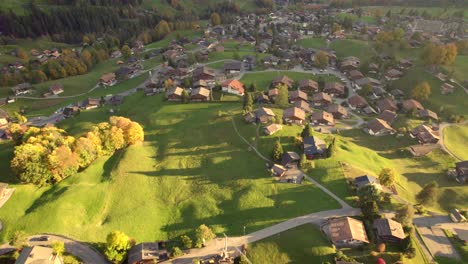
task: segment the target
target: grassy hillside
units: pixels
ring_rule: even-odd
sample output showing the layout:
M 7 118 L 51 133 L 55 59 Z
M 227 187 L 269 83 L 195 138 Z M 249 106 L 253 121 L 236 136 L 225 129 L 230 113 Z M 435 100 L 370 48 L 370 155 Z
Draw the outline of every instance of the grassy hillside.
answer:
M 457 126 L 451 126 L 444 129 L 444 143 L 448 149 L 452 152 L 459 158 L 463 160 L 468 160 L 468 151 L 467 153 L 468 145 L 468 125 L 459 125 Z
M 250 232 L 293 217 L 317 211 L 339 208 L 336 202 L 312 184 L 292 185 L 275 183 L 265 168 L 265 162 L 249 151 L 233 130 L 230 118 L 231 114 L 240 112 L 237 104 L 167 104 L 159 97 L 148 97 L 138 94 L 128 98 L 118 109 L 118 113 L 140 122 L 145 128 L 145 142 L 122 151 L 109 158 L 102 158 L 82 172 L 52 187 L 39 188 L 29 185 L 18 185 L 11 173 L 3 173 L 0 177 L 0 181 L 10 182 L 17 190 L 0 212 L 0 218 L 5 226 L 1 236 L 3 242 L 15 230 L 24 230 L 29 233 L 47 232 L 63 234 L 87 241 L 103 241 L 108 232 L 118 229 L 127 233 L 138 241 L 170 238 L 191 231 L 202 223 L 213 226 L 216 232 L 231 235 L 241 235 L 245 224 L 246 231 Z M 108 119 L 107 108 L 81 113 L 78 117 L 67 120 L 60 125 L 75 135 L 81 134 L 93 124 Z M 11 155 L 12 146 L 2 144 L 0 169 L 6 172 Z

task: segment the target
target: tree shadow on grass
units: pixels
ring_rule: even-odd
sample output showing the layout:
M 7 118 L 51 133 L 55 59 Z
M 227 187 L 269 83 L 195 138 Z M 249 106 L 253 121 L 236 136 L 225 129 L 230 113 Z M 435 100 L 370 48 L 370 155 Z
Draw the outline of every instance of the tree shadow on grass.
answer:
M 445 189 L 441 194 L 439 197 L 438 201 L 440 205 L 445 211 L 449 211 L 457 207 L 462 204 L 466 204 L 466 201 L 468 201 L 468 193 L 461 193 L 456 191 L 452 189 Z
M 63 186 L 55 185 L 50 188 L 50 189 L 46 191 L 37 199 L 34 202 L 25 212 L 25 214 L 33 213 L 35 211 L 41 207 L 49 203 L 58 199 L 63 194 L 67 191 L 69 187 L 67 186 Z

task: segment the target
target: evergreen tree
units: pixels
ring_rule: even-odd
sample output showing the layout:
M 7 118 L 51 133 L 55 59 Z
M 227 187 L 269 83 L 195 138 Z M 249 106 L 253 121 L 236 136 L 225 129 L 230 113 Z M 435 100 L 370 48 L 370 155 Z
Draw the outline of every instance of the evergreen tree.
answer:
M 279 162 L 280 161 L 284 151 L 280 141 L 278 140 L 277 139 L 274 145 L 273 150 L 272 157 L 275 162 Z
M 288 106 L 289 104 L 288 93 L 288 89 L 286 85 L 278 85 L 277 88 L 279 93 L 275 100 L 275 103 L 280 107 L 284 108 Z
M 437 182 L 433 181 L 424 186 L 422 190 L 416 195 L 416 199 L 420 204 L 427 205 L 434 203 L 437 198 L 438 194 L 438 186 Z

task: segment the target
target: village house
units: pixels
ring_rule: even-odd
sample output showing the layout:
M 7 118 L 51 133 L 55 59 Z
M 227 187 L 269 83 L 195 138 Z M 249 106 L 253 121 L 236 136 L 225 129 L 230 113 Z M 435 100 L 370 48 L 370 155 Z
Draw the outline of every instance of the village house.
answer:
M 336 82 L 330 82 L 325 84 L 324 92 L 329 94 L 332 96 L 337 96 L 339 97 L 344 96 L 345 92 L 345 87 L 343 84 Z
M 64 108 L 63 113 L 63 114 L 65 117 L 66 118 L 72 117 L 78 115 L 80 112 L 80 108 L 78 106 L 74 105 L 75 106 L 68 106 Z
M 364 130 L 367 133 L 374 136 L 381 136 L 391 134 L 393 134 L 395 131 L 386 121 L 376 118 L 374 120 L 368 121 Z
M 313 136 L 308 136 L 310 137 L 305 137 L 303 140 L 303 147 L 304 153 L 307 159 L 310 160 L 325 157 L 327 153 L 327 146 L 323 140 L 317 137 Z
M 434 112 L 428 109 L 423 109 L 418 111 L 418 115 L 423 119 L 427 120 L 431 119 L 435 121 L 438 121 L 438 115 Z
M 282 165 L 286 167 L 287 168 L 296 167 L 298 164 L 300 160 L 300 155 L 295 152 L 289 151 L 284 153 L 283 154 L 281 160 Z
M 422 144 L 430 144 L 437 143 L 439 140 L 439 136 L 437 132 L 432 130 L 431 128 L 423 124 L 421 124 L 415 128 L 411 131 L 410 136 L 417 139 Z
M 338 104 L 330 104 L 326 109 L 326 111 L 332 114 L 334 118 L 334 119 L 338 119 L 347 118 L 348 116 L 348 112 L 346 108 Z
M 263 132 L 267 135 L 271 135 L 281 130 L 282 130 L 283 126 L 280 124 L 279 124 L 274 123 L 269 125 L 265 127 L 264 126 Z
M 400 243 L 406 236 L 403 229 L 402 225 L 398 222 L 391 219 L 383 218 L 379 218 L 381 219 L 375 219 L 373 223 L 373 228 L 375 231 L 376 235 L 379 240 L 383 242 L 396 243 Z
M 255 112 L 256 121 L 260 123 L 267 123 L 272 121 L 275 117 L 276 116 L 272 110 L 268 108 L 262 107 L 258 109 Z
M 455 87 L 452 85 L 448 83 L 443 83 L 445 84 L 442 84 L 440 88 L 441 90 L 441 94 L 444 95 L 450 94 L 454 92 L 455 91 Z
M 361 96 L 357 94 L 356 94 L 349 98 L 348 99 L 348 104 L 350 108 L 354 110 L 357 109 L 362 109 L 368 106 L 368 102 Z
M 172 88 L 167 91 L 166 96 L 167 100 L 170 101 L 182 101 L 182 96 L 184 89 L 180 87 L 177 86 L 177 87 Z
M 224 92 L 241 96 L 245 95 L 244 94 L 244 85 L 239 81 L 235 79 L 231 79 L 233 80 L 227 80 L 221 84 L 222 90 Z
M 278 64 L 280 60 L 278 57 L 274 56 L 270 55 L 272 56 L 266 56 L 263 60 L 264 65 L 267 66 L 274 66 L 278 65 Z
M 311 113 L 312 111 L 311 107 L 310 107 L 309 103 L 303 100 L 296 100 L 293 105 L 294 106 L 301 109 L 305 112 L 307 113 Z
M 279 90 L 276 88 L 272 88 L 274 89 L 270 89 L 268 92 L 268 96 L 273 102 L 279 94 Z
M 294 91 L 289 91 L 289 101 L 290 103 L 294 103 L 298 101 L 303 101 L 307 102 L 308 101 L 308 97 L 306 93 L 300 90 L 292 90 Z
M 47 264 L 63 264 L 62 258 L 58 255 L 54 254 L 54 250 L 50 247 L 38 246 L 31 247 L 24 247 L 15 263 L 16 264 L 32 264 L 36 263 Z
M 138 244 L 132 247 L 128 253 L 127 262 L 129 264 L 150 264 L 159 262 L 165 260 L 169 258 L 168 252 L 166 248 L 165 242 L 146 242 Z
M 98 98 L 86 98 L 81 104 L 80 108 L 86 110 L 94 109 L 100 106 L 101 104 L 101 100 Z
M 464 160 L 466 161 L 463 161 L 455 163 L 455 174 L 456 180 L 460 183 L 465 183 L 467 178 L 468 178 L 468 160 Z
M 287 170 L 285 167 L 279 164 L 274 164 L 272 168 L 271 167 L 271 172 L 272 172 L 274 176 L 282 177 L 285 174 Z
M 344 58 L 339 65 L 341 70 L 345 72 L 349 72 L 353 70 L 357 70 L 360 64 L 360 60 L 357 57 L 351 56 Z
M 195 81 L 204 80 L 206 81 L 209 86 L 211 84 L 209 83 L 214 83 L 216 75 L 214 70 L 205 66 L 200 66 L 193 70 L 192 75 L 194 83 Z
M 349 217 L 342 217 L 340 218 L 335 218 L 328 220 L 326 224 L 322 227 L 323 231 L 327 234 L 332 243 L 337 247 L 355 247 L 363 245 L 369 243 L 363 222 L 353 218 Z
M 191 91 L 190 100 L 193 101 L 209 101 L 210 99 L 210 90 L 202 87 L 194 89 Z
M 313 93 L 318 92 L 318 83 L 312 80 L 308 79 L 304 80 L 300 80 L 298 83 L 298 89 L 305 92 L 309 93 Z
M 255 95 L 254 102 L 257 104 L 268 104 L 270 103 L 270 99 L 266 94 L 262 93 L 258 93 Z
M 204 80 L 197 80 L 199 81 L 195 81 L 193 84 L 193 88 L 209 88 L 209 87 L 206 81 Z
M 316 112 L 312 113 L 311 118 L 311 123 L 315 125 L 324 125 L 333 126 L 335 125 L 334 118 L 332 114 L 325 111 L 318 111 L 320 112 Z
M 400 79 L 403 75 L 404 74 L 400 71 L 392 68 L 393 69 L 388 70 L 385 75 L 386 80 L 389 81 L 396 80 Z
M 421 103 L 413 99 L 409 99 L 404 101 L 403 100 L 402 106 L 404 111 L 414 111 L 423 110 L 424 108 Z
M 332 98 L 329 94 L 322 92 L 320 92 L 313 95 L 313 102 L 315 107 L 321 107 L 319 106 L 325 107 L 332 103 Z
M 223 65 L 224 73 L 227 74 L 237 74 L 241 72 L 242 68 L 242 62 L 240 61 L 227 61 L 229 62 L 224 62 L 224 67 Z
M 349 77 L 352 81 L 355 81 L 361 79 L 366 77 L 359 71 L 357 70 L 353 70 L 348 73 Z
M 288 77 L 284 75 L 277 78 L 272 81 L 272 87 L 276 87 L 280 84 L 285 85 L 289 88 L 288 89 L 292 88 L 294 81 Z
M 302 125 L 305 120 L 306 115 L 304 111 L 302 109 L 295 107 L 291 107 L 286 109 L 285 109 L 283 113 L 283 118 L 285 122 L 289 124 L 293 124 Z
M 380 184 L 379 180 L 375 177 L 367 175 L 363 175 L 363 176 L 356 177 L 353 184 L 356 189 L 359 189 L 370 185 L 374 186 L 377 190 L 382 190 L 382 186 Z
M 25 95 L 31 93 L 33 88 L 32 89 L 32 85 L 29 83 L 21 83 L 10 89 L 13 91 L 13 92 L 15 96 Z
M 112 96 L 111 96 L 107 102 L 109 104 L 114 106 L 122 104 L 124 100 L 124 96 L 120 95 L 114 95 Z
M 396 119 L 398 115 L 394 112 L 387 110 L 385 110 L 379 114 L 378 119 L 380 119 L 386 122 L 391 125 Z
M 395 102 L 392 100 L 388 98 L 385 98 L 378 101 L 377 101 L 376 105 L 379 112 L 383 112 L 387 110 L 390 111 L 394 112 L 398 110 L 398 108 Z
M 355 84 L 355 88 L 358 89 L 358 90 L 363 88 L 364 87 L 369 85 L 373 87 L 379 86 L 381 85 L 380 81 L 377 80 L 373 78 L 370 77 L 367 77 L 359 79 L 354 82 Z
M 99 83 L 102 85 L 107 86 L 111 86 L 115 85 L 117 81 L 116 82 L 116 77 L 115 73 L 107 73 L 103 75 L 102 75 L 100 79 L 99 78 Z

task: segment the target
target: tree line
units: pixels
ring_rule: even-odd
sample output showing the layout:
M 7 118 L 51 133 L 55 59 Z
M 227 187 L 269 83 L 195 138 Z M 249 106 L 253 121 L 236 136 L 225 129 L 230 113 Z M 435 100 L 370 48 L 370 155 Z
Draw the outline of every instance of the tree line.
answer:
M 109 121 L 100 123 L 95 126 L 83 136 L 76 138 L 67 134 L 66 131 L 52 126 L 43 128 L 31 127 L 25 131 L 21 125 L 17 124 L 12 124 L 10 128 L 11 133 L 16 146 L 14 150 L 14 156 L 11 162 L 11 168 L 21 181 L 25 183 L 30 183 L 41 186 L 56 183 L 75 174 L 80 170 L 89 166 L 93 161 L 102 156 L 112 155 L 116 151 L 144 140 L 144 131 L 140 124 L 124 117 L 112 116 Z

